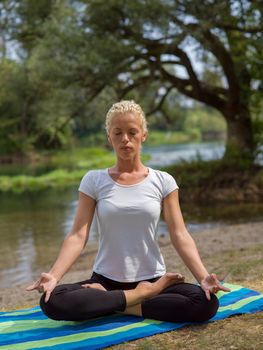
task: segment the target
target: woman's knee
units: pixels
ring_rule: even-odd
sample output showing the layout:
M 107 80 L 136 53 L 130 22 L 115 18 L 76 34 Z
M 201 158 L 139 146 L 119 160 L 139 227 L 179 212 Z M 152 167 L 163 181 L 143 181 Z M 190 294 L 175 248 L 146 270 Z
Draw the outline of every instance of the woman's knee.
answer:
M 190 306 L 189 315 L 187 314 L 191 320 L 191 321 L 196 322 L 203 322 L 208 320 L 214 316 L 218 310 L 219 304 L 217 297 L 213 294 L 210 294 L 211 298 L 212 299 L 208 300 L 205 293 L 200 286 L 188 284 L 185 285 L 186 291 L 185 289 L 185 294 L 189 299 L 191 307 Z
M 40 306 L 45 315 L 52 319 L 57 320 L 67 320 L 68 318 L 68 314 L 67 316 L 69 310 L 67 310 L 70 306 L 68 302 L 65 302 L 64 297 L 66 292 L 70 290 L 69 286 L 65 285 L 60 285 L 55 288 L 52 292 L 48 301 L 46 303 L 45 298 L 45 293 L 41 296 L 40 301 Z
M 202 300 L 200 300 L 199 306 L 196 314 L 197 316 L 196 322 L 202 322 L 207 321 L 212 318 L 216 314 L 219 307 L 219 302 L 215 294 L 210 294 L 211 298 L 209 301 L 203 292 Z
M 208 318 L 211 318 L 216 315 L 217 312 L 219 307 L 219 301 L 215 294 L 211 294 L 211 300 L 209 301 L 210 305 L 210 317 Z
M 54 302 L 54 299 L 56 298 L 50 297 L 50 298 L 46 303 L 45 298 L 45 294 L 43 294 L 40 299 L 40 306 L 44 314 L 48 317 L 55 320 L 60 320 L 62 319 L 60 313 L 61 315 L 61 311 L 56 302 Z

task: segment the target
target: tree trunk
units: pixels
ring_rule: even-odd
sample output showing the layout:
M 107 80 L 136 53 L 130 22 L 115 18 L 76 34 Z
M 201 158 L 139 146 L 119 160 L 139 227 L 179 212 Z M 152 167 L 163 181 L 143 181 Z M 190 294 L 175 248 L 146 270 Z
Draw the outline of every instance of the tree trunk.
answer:
M 234 116 L 232 115 L 231 117 L 225 116 L 227 124 L 227 131 L 226 150 L 224 156 L 224 158 L 230 161 L 239 161 L 242 159 L 252 162 L 254 161 L 255 153 L 255 145 L 253 136 L 252 125 L 252 121 L 248 110 L 245 114 L 243 110 L 243 112 Z

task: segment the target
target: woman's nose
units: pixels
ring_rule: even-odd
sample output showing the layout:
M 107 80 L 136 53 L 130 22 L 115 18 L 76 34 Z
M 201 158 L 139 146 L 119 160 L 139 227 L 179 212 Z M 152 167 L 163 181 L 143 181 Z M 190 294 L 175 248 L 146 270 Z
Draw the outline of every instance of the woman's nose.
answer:
M 127 133 L 123 133 L 122 138 L 122 142 L 126 142 L 129 141 L 128 134 Z

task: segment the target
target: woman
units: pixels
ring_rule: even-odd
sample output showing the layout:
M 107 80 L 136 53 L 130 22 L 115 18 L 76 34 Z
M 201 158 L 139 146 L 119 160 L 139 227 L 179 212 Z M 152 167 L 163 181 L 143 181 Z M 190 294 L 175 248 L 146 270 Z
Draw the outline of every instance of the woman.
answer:
M 218 308 L 218 301 L 214 293 L 220 290 L 229 291 L 218 280 L 215 274 L 208 273 L 201 260 L 194 242 L 185 226 L 178 201 L 178 187 L 173 177 L 167 173 L 146 167 L 142 162 L 140 156 L 141 146 L 147 136 L 147 126 L 144 114 L 140 106 L 133 101 L 121 101 L 112 106 L 106 115 L 106 127 L 108 139 L 116 154 L 116 164 L 108 169 L 90 171 L 83 177 L 79 189 L 79 202 L 72 230 L 65 240 L 55 263 L 48 273 L 42 273 L 40 279 L 26 289 L 45 292 L 40 301 L 41 308 L 48 317 L 58 320 L 83 320 L 117 312 L 171 322 L 205 321 L 214 316 Z M 99 250 L 93 268 L 93 273 L 90 279 L 78 283 L 57 285 L 60 280 L 80 254 L 88 240 L 89 232 L 94 212 L 96 214 L 100 236 Z M 156 232 L 161 209 L 168 227 L 172 243 L 175 248 L 200 285 L 185 283 L 182 275 L 178 273 L 166 273 L 164 261 L 156 240 Z

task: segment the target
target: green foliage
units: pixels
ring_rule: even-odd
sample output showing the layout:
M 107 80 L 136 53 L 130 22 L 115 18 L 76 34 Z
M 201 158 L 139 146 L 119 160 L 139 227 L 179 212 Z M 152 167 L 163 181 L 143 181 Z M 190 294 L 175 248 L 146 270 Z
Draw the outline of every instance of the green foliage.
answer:
M 16 7 L 16 16 L 21 19 L 13 29 L 14 30 L 13 34 L 15 38 L 19 41 L 23 48 L 25 53 L 29 52 L 36 46 L 38 41 L 43 35 L 43 25 L 50 15 L 52 11 L 52 4 L 55 3 L 51 0 L 39 0 L 37 1 L 31 0 L 18 1 Z
M 193 131 L 194 130 L 190 130 L 186 133 L 187 132 L 173 131 L 165 131 L 151 130 L 145 143 L 145 145 L 150 146 L 166 145 L 173 144 L 177 144 L 191 142 L 196 142 L 200 141 L 200 134 L 196 133 L 195 135 Z
M 7 59 L 3 59 L 0 63 L 0 67 L 2 72 L 0 79 L 0 118 L 1 122 L 0 133 L 1 154 L 16 152 L 24 153 L 30 150 L 34 139 L 33 131 L 35 124 L 31 117 L 32 115 L 32 102 L 34 91 L 29 82 L 25 65 L 23 65 Z
M 86 148 L 82 147 L 80 148 L 72 148 L 71 150 L 46 153 L 46 155 L 48 158 L 48 162 L 50 166 L 56 168 L 77 169 L 84 169 L 87 167 L 92 168 L 92 166 L 100 163 L 102 164 L 109 161 L 114 162 L 114 157 L 113 153 L 106 150 L 106 149 L 95 147 L 88 147 Z
M 255 156 L 263 158 L 263 119 L 259 117 L 253 120 L 253 127 L 254 139 L 257 147 L 256 148 Z
M 186 113 L 186 115 L 183 126 L 183 130 L 196 129 L 200 130 L 201 131 L 211 131 L 209 130 L 217 131 L 221 131 L 225 132 L 226 130 L 226 124 L 224 120 L 219 114 L 218 112 L 213 109 L 209 108 L 198 108 L 194 107 L 196 108 L 189 108 Z
M 108 142 L 107 137 L 104 131 L 102 132 L 92 133 L 84 136 L 79 139 L 80 145 L 83 147 L 102 146 L 108 145 Z

